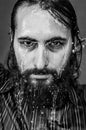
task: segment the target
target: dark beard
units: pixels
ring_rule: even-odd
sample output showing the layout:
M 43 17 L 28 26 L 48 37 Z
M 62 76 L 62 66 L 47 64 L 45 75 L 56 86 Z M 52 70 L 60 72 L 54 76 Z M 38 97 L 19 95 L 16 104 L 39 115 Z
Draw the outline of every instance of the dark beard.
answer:
M 17 111 L 18 116 L 20 119 L 22 114 L 21 114 L 24 107 L 24 104 L 27 104 L 28 108 L 28 111 L 27 116 L 29 113 L 29 116 L 26 118 L 29 118 L 30 121 L 30 115 L 31 117 L 34 115 L 35 117 L 37 112 L 38 117 L 36 119 L 40 118 L 41 114 L 41 112 L 44 112 L 43 119 L 44 123 L 45 121 L 49 123 L 48 119 L 46 119 L 47 117 L 47 110 L 51 112 L 53 110 L 57 111 L 62 110 L 66 107 L 65 106 L 72 101 L 71 96 L 71 88 L 74 87 L 74 82 L 73 77 L 71 72 L 72 72 L 70 65 L 70 60 L 69 62 L 64 69 L 64 72 L 63 70 L 60 76 L 55 70 L 50 70 L 47 68 L 45 68 L 41 70 L 37 70 L 36 68 L 32 70 L 26 70 L 22 75 L 21 72 L 19 70 L 16 60 L 16 59 L 13 49 L 11 54 L 10 52 L 10 56 L 12 56 L 8 58 L 9 64 L 10 62 L 8 69 L 9 67 L 10 76 L 8 77 L 12 77 L 13 81 L 12 86 L 11 96 L 12 94 L 14 104 Z M 30 76 L 31 74 L 38 75 L 45 75 L 49 74 L 52 75 L 53 79 L 48 85 L 46 80 L 36 80 L 35 84 L 31 78 L 30 80 Z M 34 111 L 35 115 L 33 114 L 32 114 Z M 40 128 L 41 129 L 36 129 L 38 130 L 42 129 Z M 48 117 L 50 115 L 49 113 Z
M 47 69 L 39 70 L 35 69 L 33 70 L 25 71 L 24 73 L 20 75 L 20 79 L 18 80 L 19 82 L 18 81 L 18 86 L 13 90 L 16 95 L 18 94 L 16 93 L 20 93 L 20 97 L 22 97 L 22 101 L 21 103 L 23 106 L 23 103 L 27 102 L 28 105 L 29 103 L 29 109 L 32 110 L 38 108 L 36 109 L 42 110 L 44 108 L 48 109 L 55 108 L 56 110 L 60 110 L 64 108 L 67 104 L 69 101 L 69 97 L 71 89 L 70 83 L 68 78 L 65 78 L 65 79 L 59 76 L 56 71 Z M 39 74 L 37 75 L 44 74 L 51 74 L 53 78 L 48 84 L 47 81 L 48 80 L 36 80 L 35 83 L 33 79 L 30 79 L 30 75 L 32 74 L 36 74 L 34 75 Z M 17 101 L 19 102 L 18 99 Z M 22 92 L 22 96 L 21 94 Z
M 58 75 L 56 75 L 56 72 L 52 70 L 39 70 L 37 71 L 36 69 L 34 70 L 27 71 L 18 77 L 16 78 L 19 79 L 15 81 L 17 81 L 17 85 L 15 82 L 15 86 L 12 91 L 14 99 L 15 105 L 17 109 L 18 118 L 20 119 L 23 118 L 22 115 L 22 111 L 26 103 L 27 105 L 28 112 L 25 114 L 29 116 L 27 117 L 30 130 L 31 130 L 32 125 L 30 125 L 30 123 L 32 120 L 33 118 L 33 122 L 36 122 L 36 124 L 35 129 L 39 130 L 44 129 L 42 130 L 47 130 L 51 129 L 59 123 L 56 120 L 56 118 L 54 122 L 56 124 L 51 126 L 53 127 L 51 128 L 49 128 L 51 123 L 52 125 L 53 123 L 53 119 L 51 122 L 51 113 L 54 109 L 57 112 L 63 110 L 67 104 L 71 102 L 70 98 L 71 92 L 71 88 L 70 83 L 68 78 L 63 79 Z M 40 81 L 42 80 L 35 82 L 37 83 L 33 83 L 31 79 L 29 78 L 31 74 L 46 74 L 46 73 L 50 74 L 51 73 L 53 77 L 53 81 L 48 84 L 47 85 L 46 81 Z M 46 124 L 46 128 L 45 128 L 42 128 L 42 124 L 41 125 L 39 124 L 42 123 L 43 123 L 43 127 L 44 127 L 44 124 Z M 41 117 L 41 122 L 40 122 L 40 119 Z M 34 124 L 35 126 L 35 123 L 33 123 Z M 61 127 L 63 127 L 62 125 Z
M 57 110 L 57 111 L 62 109 L 66 106 L 64 105 L 67 105 L 69 99 L 69 95 L 68 95 L 69 93 L 66 87 L 66 85 L 64 89 L 62 84 L 61 84 L 57 86 L 56 84 L 53 84 L 49 86 L 45 85 L 40 82 L 39 85 L 33 85 L 27 86 L 25 93 L 26 96 L 27 94 L 27 97 L 26 98 L 29 105 L 29 108 L 32 109 L 36 109 L 36 108 L 40 110 L 42 110 L 44 108 L 48 109 L 52 109 L 53 108 Z

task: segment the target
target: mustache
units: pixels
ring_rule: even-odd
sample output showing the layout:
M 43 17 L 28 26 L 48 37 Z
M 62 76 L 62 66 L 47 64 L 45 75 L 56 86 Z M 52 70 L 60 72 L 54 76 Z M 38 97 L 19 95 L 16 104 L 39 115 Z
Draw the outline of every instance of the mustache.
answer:
M 34 68 L 34 69 L 27 70 L 22 73 L 23 78 L 24 77 L 32 75 L 30 74 L 39 75 L 46 75 L 51 74 L 53 77 L 58 78 L 59 78 L 59 75 L 56 70 L 52 69 L 45 68 L 41 69 Z

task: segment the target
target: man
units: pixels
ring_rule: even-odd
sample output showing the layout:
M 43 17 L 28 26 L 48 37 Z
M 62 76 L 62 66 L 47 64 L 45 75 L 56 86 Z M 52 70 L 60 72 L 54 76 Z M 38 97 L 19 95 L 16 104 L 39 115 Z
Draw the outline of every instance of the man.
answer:
M 10 49 L 7 61 L 7 66 L 6 70 L 1 64 L 0 67 L 0 130 L 86 130 L 86 104 L 84 100 L 83 91 L 78 83 L 77 79 L 79 76 L 79 69 L 81 60 L 82 46 L 81 44 L 83 40 L 79 36 L 79 29 L 77 23 L 77 18 L 74 10 L 69 0 L 18 0 L 14 6 L 11 17 L 11 42 Z

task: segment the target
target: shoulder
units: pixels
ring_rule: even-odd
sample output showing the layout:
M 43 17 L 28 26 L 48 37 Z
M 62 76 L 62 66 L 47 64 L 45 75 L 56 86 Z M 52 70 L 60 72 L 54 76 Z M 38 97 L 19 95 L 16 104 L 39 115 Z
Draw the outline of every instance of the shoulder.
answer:
M 79 84 L 78 87 L 78 94 L 81 99 L 84 100 L 85 104 L 86 102 L 86 84 Z
M 10 76 L 10 74 L 8 70 L 4 67 L 5 66 L 0 63 L 0 96 L 2 92 L 2 89 L 4 91 L 7 86 L 7 83 L 9 82 L 7 82 Z
M 79 85 L 78 83 L 77 88 L 78 89 L 74 91 L 73 99 L 74 98 L 76 102 L 73 104 L 74 103 L 70 104 L 70 105 L 68 113 L 69 119 L 71 119 L 72 123 L 71 121 L 71 126 L 73 126 L 73 129 L 70 130 L 76 130 L 77 128 L 77 130 L 81 128 L 81 130 L 85 130 L 86 126 L 86 102 L 85 98 L 86 100 L 85 96 L 85 92 L 84 94 L 86 87 L 86 85 Z
M 4 66 L 0 63 L 0 89 L 1 87 L 2 86 L 4 82 L 5 72 Z
M 3 66 L 0 62 L 0 87 L 3 85 L 8 76 L 8 71 L 5 69 L 4 64 Z

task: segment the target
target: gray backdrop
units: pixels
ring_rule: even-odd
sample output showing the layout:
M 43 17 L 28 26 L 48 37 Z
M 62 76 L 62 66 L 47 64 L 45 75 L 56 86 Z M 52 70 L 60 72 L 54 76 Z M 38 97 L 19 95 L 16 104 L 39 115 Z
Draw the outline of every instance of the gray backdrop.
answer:
M 7 54 L 9 47 L 10 43 L 10 39 L 8 35 L 10 24 L 10 16 L 12 8 L 16 0 L 0 0 L 0 62 L 4 63 L 7 56 Z M 82 37 L 86 37 L 86 0 L 71 0 L 72 3 L 76 11 L 77 16 L 78 18 L 78 22 L 80 29 Z M 86 84 L 86 48 L 84 49 L 83 50 L 83 54 L 81 68 L 81 73 L 80 80 L 79 78 L 81 84 Z

